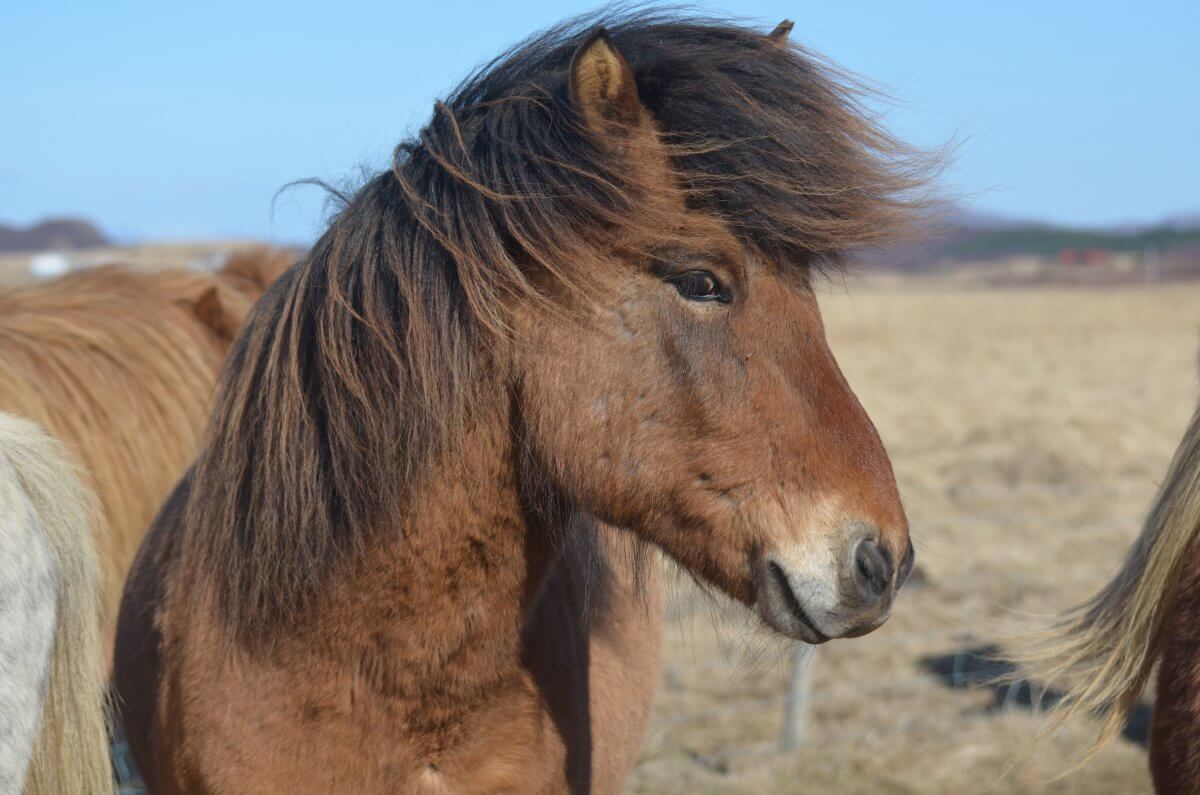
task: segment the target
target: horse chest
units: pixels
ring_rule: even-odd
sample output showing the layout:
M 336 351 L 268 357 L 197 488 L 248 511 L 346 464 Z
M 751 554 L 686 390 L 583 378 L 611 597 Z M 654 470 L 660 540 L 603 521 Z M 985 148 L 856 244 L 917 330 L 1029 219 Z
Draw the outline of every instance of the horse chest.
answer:
M 203 683 L 212 695 L 202 703 L 181 704 L 180 720 L 188 736 L 187 749 L 177 759 L 203 760 L 203 770 L 195 786 L 183 786 L 182 791 L 252 791 L 392 793 L 568 792 L 564 773 L 565 747 L 528 674 L 518 674 L 472 705 L 469 711 L 441 710 L 362 690 L 339 676 L 316 681 L 308 671 L 304 681 L 251 670 L 227 671 L 217 680 Z M 177 779 L 190 778 L 183 770 Z

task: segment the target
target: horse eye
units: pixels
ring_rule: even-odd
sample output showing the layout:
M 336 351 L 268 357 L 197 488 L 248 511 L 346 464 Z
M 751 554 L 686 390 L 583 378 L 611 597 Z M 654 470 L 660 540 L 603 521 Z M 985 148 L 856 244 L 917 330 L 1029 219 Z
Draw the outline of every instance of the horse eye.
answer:
M 685 299 L 699 301 L 718 301 L 727 304 L 730 300 L 730 295 L 724 286 L 715 275 L 710 272 L 701 270 L 693 270 L 672 276 L 667 279 Z

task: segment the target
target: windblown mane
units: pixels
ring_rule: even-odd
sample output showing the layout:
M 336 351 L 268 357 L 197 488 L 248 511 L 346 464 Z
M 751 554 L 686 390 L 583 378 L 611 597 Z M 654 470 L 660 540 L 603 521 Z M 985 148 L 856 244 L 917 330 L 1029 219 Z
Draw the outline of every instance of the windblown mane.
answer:
M 281 269 L 283 261 L 271 252 L 255 251 L 234 256 L 225 272 L 216 274 L 179 271 L 140 273 L 116 266 L 101 267 L 50 281 L 0 291 L 0 409 L 37 421 L 64 442 L 81 467 L 87 485 L 98 495 L 103 511 L 94 529 L 106 576 L 106 615 L 114 621 L 125 572 L 161 501 L 194 456 L 219 370 L 232 338 L 265 283 Z
M 631 64 L 642 100 L 653 115 L 689 205 L 720 217 L 739 238 L 778 261 L 803 267 L 840 262 L 847 251 L 884 241 L 902 230 L 914 209 L 926 162 L 889 136 L 862 110 L 854 84 L 804 51 L 719 20 L 684 18 L 670 13 L 635 12 L 574 20 L 533 37 L 481 68 L 458 88 L 414 139 L 398 145 L 391 168 L 372 178 L 350 198 L 309 256 L 261 301 L 228 364 L 205 449 L 194 472 L 185 532 L 185 566 L 207 583 L 229 628 L 248 640 L 294 620 L 331 569 L 361 547 L 373 528 L 402 512 L 410 485 L 426 464 L 455 445 L 475 396 L 473 387 L 490 339 L 503 334 L 514 299 L 543 300 L 549 284 L 579 288 L 596 249 L 616 231 L 662 232 L 679 219 L 645 211 L 645 194 L 656 186 L 636 183 L 615 150 L 585 131 L 567 96 L 567 69 L 574 50 L 599 23 Z

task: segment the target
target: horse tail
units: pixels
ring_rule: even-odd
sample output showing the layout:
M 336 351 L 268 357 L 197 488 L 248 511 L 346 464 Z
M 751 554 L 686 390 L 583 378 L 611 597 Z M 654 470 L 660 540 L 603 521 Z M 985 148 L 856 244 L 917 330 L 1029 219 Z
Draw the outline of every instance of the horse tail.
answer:
M 1048 684 L 1067 673 L 1075 683 L 1057 705 L 1053 729 L 1080 712 L 1098 715 L 1104 723 L 1088 758 L 1121 729 L 1140 696 L 1162 649 L 1165 622 L 1171 608 L 1171 597 L 1200 526 L 1200 411 L 1198 407 L 1172 460 L 1170 467 L 1140 534 L 1115 577 L 1094 596 L 1062 617 L 1045 631 L 1021 645 L 1012 656 L 1022 666 L 1021 674 Z
M 59 795 L 70 792 L 85 795 L 111 795 L 114 788 L 108 748 L 108 706 L 100 631 L 101 609 L 101 573 L 91 528 L 96 511 L 94 497 L 81 482 L 75 467 L 60 444 L 27 421 L 0 413 L 0 451 L 10 464 L 54 559 L 57 571 L 57 587 L 53 645 L 39 731 L 26 772 L 24 795 Z

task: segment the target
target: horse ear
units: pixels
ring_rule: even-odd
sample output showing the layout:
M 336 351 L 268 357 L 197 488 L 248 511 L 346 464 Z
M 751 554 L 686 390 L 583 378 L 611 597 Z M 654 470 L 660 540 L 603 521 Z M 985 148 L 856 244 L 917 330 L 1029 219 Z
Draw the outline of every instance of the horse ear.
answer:
M 181 302 L 186 306 L 191 309 L 199 321 L 214 332 L 224 341 L 231 342 L 236 334 L 236 323 L 227 310 L 216 286 L 208 286 L 196 299 L 188 299 Z
M 794 21 L 787 19 L 783 19 L 775 28 L 772 32 L 767 35 L 768 40 L 773 44 L 782 45 L 786 43 L 791 32 L 794 26 Z
M 591 127 L 600 131 L 607 131 L 612 124 L 634 128 L 641 118 L 641 105 L 633 72 L 627 61 L 615 47 L 604 28 L 598 26 L 577 48 L 571 60 L 568 75 L 568 87 L 571 102 Z

